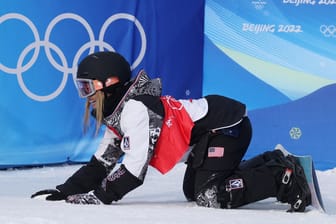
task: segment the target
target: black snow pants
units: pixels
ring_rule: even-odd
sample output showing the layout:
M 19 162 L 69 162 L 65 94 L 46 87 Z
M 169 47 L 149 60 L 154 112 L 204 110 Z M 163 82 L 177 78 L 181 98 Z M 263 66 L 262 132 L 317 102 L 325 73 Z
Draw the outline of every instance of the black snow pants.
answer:
M 265 165 L 272 157 L 272 152 L 268 152 L 247 161 L 241 161 L 251 141 L 252 133 L 251 124 L 247 116 L 240 125 L 238 130 L 227 130 L 223 132 L 212 133 L 207 137 L 206 144 L 202 143 L 201 147 L 205 148 L 204 154 L 201 154 L 202 159 L 198 158 L 197 152 L 191 154 L 188 160 L 183 182 L 183 188 L 184 194 L 188 201 L 194 201 L 201 206 L 214 207 L 210 204 L 204 205 L 198 202 L 198 198 L 199 194 L 215 185 L 223 188 L 231 187 L 234 191 L 234 198 L 229 198 L 225 195 L 221 195 L 219 187 L 215 191 L 216 196 L 215 200 L 219 202 L 219 207 L 224 208 L 234 208 L 270 197 L 276 196 L 277 188 L 274 173 Z
M 251 140 L 252 134 L 252 129 L 250 121 L 248 117 L 245 117 L 241 123 L 237 126 L 229 129 L 219 131 L 215 133 L 211 133 L 202 140 L 199 144 L 194 147 L 198 148 L 192 151 L 187 162 L 187 166 L 184 177 L 183 186 L 183 190 L 186 198 L 190 201 L 195 201 L 197 193 L 207 187 L 208 183 L 218 179 L 222 179 L 230 176 L 234 174 L 242 160 L 242 159 L 246 152 Z

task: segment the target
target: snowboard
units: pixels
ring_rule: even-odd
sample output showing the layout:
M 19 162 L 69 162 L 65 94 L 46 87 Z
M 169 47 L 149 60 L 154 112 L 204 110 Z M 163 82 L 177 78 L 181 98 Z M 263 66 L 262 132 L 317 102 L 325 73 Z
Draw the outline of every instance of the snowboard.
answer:
M 301 155 L 295 155 L 286 150 L 281 144 L 279 144 L 274 148 L 279 150 L 282 151 L 285 156 L 289 155 L 293 156 L 298 159 L 299 163 L 303 167 L 304 171 L 311 193 L 311 206 L 316 209 L 324 213 L 326 211 L 325 210 L 321 193 L 316 173 L 314 166 L 313 158 L 309 155 L 305 155 L 299 156 Z

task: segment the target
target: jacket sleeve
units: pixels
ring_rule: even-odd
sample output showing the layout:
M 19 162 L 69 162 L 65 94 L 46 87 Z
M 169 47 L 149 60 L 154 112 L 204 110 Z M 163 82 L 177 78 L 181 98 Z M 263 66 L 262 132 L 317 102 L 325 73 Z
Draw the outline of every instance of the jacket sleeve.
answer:
M 121 165 L 118 169 L 106 178 L 104 179 L 102 183 L 94 192 L 95 195 L 105 204 L 109 204 L 113 202 L 113 201 L 117 201 L 121 199 L 124 195 L 141 185 L 143 184 L 143 181 L 136 177 L 128 171 L 124 165 Z
M 126 194 L 141 185 L 142 185 L 149 165 L 149 162 L 153 154 L 154 146 L 160 132 L 160 128 L 162 124 L 162 117 L 156 115 L 146 106 L 142 102 L 134 100 L 129 100 L 125 105 L 121 114 L 120 126 L 123 132 L 123 136 L 120 147 L 125 154 L 124 155 L 122 163 L 119 168 L 104 179 L 102 185 L 95 190 L 94 194 L 105 204 L 109 204 L 113 201 L 118 201 Z
M 75 194 L 84 193 L 94 190 L 98 188 L 105 177 L 109 174 L 123 154 L 119 146 L 120 142 L 116 137 L 114 133 L 107 128 L 106 129 L 104 136 L 95 154 L 88 163 L 75 172 L 71 177 L 67 179 L 65 183 L 57 186 L 56 188 L 62 192 L 66 196 Z
M 61 191 L 64 195 L 68 196 L 74 194 L 85 193 L 97 188 L 100 184 L 104 177 L 106 177 L 106 170 L 104 166 L 93 156 L 89 162 L 74 173 L 71 177 L 67 179 L 65 183 L 57 186 L 56 188 Z

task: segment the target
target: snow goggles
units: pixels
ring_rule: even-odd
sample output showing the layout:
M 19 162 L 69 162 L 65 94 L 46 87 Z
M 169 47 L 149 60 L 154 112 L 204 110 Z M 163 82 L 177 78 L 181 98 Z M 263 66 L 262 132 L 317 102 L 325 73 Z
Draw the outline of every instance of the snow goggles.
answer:
M 104 87 L 108 87 L 115 84 L 119 82 L 119 79 L 116 77 L 111 77 L 107 79 L 104 86 L 102 82 L 98 80 L 86 79 L 82 79 L 80 78 L 76 79 L 76 87 L 81 98 L 85 98 L 91 96 L 96 93 L 96 91 L 103 89 Z

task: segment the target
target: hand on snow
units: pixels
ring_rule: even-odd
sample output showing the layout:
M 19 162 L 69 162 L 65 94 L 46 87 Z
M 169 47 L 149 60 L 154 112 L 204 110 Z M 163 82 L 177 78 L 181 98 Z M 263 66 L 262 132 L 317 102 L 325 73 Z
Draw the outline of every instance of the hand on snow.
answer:
M 31 198 L 36 198 L 34 197 L 45 195 L 49 195 L 44 199 L 51 201 L 65 200 L 66 198 L 66 197 L 63 193 L 56 189 L 45 189 L 47 190 L 42 190 L 35 193 L 31 195 Z
M 93 192 L 88 192 L 90 193 L 79 194 L 71 195 L 66 198 L 66 202 L 74 204 L 95 204 L 97 205 L 102 203 L 94 194 Z

